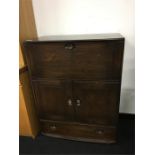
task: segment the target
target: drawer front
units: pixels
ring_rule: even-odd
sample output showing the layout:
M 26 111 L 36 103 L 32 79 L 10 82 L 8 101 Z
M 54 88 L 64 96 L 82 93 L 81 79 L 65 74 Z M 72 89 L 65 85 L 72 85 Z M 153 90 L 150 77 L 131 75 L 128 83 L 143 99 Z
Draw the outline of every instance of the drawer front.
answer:
M 106 126 L 90 125 L 84 124 L 70 123 L 51 121 L 41 121 L 42 131 L 42 133 L 56 137 L 69 139 L 76 140 L 82 140 L 92 142 L 100 142 L 111 143 L 115 142 L 116 134 L 116 128 L 114 127 Z
M 36 107 L 38 111 L 39 118 L 44 119 L 54 120 L 61 121 L 71 121 L 75 119 L 74 116 L 75 114 L 73 106 L 71 102 L 72 94 L 71 89 L 70 82 L 61 80 L 52 80 L 50 81 L 33 81 L 32 83 L 33 85 L 36 102 Z
M 105 82 L 101 80 L 97 80 L 99 81 L 73 81 L 73 93 L 76 110 L 76 113 L 78 121 L 80 122 L 92 124 L 100 124 L 111 125 L 115 125 L 117 124 L 118 114 L 119 105 L 120 93 L 120 83 L 114 82 Z
M 25 45 L 25 51 L 27 58 L 27 60 L 32 77 L 37 78 L 67 78 L 80 79 L 78 78 L 85 79 L 95 78 L 116 79 L 120 79 L 121 75 L 123 53 L 124 41 L 117 40 L 105 41 L 86 41 L 82 42 L 78 41 L 68 42 L 37 42 L 33 43 L 27 42 Z

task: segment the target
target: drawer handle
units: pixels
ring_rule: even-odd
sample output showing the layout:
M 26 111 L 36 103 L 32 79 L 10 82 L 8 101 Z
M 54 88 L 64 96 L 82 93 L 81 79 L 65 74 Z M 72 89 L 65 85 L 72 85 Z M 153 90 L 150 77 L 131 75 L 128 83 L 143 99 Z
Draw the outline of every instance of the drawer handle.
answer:
M 67 43 L 66 45 L 65 43 L 65 49 L 68 50 L 73 50 L 75 47 L 75 45 L 71 43 Z
M 56 126 L 55 125 L 51 125 L 53 126 L 50 126 L 50 129 L 54 131 L 56 130 Z
M 81 104 L 81 102 L 78 98 L 76 101 L 77 104 L 76 104 L 79 108 Z
M 68 101 L 68 106 L 72 106 L 72 100 L 70 98 Z

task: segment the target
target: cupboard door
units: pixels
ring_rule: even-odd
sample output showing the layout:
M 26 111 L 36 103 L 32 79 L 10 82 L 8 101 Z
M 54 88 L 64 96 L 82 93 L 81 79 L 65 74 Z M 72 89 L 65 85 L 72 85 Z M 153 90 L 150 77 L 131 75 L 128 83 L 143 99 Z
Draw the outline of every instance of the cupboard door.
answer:
M 91 78 L 97 79 L 98 78 L 102 79 L 115 80 L 119 80 L 121 76 L 122 65 L 123 53 L 124 41 L 118 41 L 114 40 L 116 41 L 103 41 L 93 42 L 89 41 L 85 42 L 77 42 L 75 43 L 75 47 L 72 53 L 72 70 L 71 68 L 72 73 L 72 77 L 75 79 L 84 79 L 88 80 Z
M 25 53 L 27 60 L 28 65 L 33 79 L 38 78 L 36 79 L 42 78 L 46 79 L 55 78 L 64 78 L 69 76 L 70 72 L 70 60 L 71 54 L 70 50 L 65 50 L 65 44 L 60 42 L 26 42 L 24 45 L 25 49 Z
M 65 121 L 70 121 L 74 120 L 74 109 L 73 105 L 72 100 L 71 83 L 66 81 L 58 80 L 53 80 L 51 81 L 33 81 L 34 93 L 35 93 L 36 103 L 37 108 L 40 119 L 50 120 Z
M 76 110 L 77 120 L 83 123 L 87 123 L 94 124 L 92 123 L 100 124 L 111 125 L 115 125 L 117 122 L 118 113 L 119 105 L 120 85 L 119 83 L 106 83 L 102 81 L 74 81 L 73 84 L 73 88 L 74 100 L 76 108 Z

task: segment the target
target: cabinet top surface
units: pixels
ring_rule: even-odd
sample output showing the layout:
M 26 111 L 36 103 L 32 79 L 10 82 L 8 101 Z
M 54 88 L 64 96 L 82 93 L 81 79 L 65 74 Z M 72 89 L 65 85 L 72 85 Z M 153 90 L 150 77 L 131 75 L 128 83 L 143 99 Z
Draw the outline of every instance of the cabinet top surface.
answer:
M 48 42 L 52 41 L 50 42 L 55 41 L 80 41 L 84 40 L 82 41 L 87 40 L 87 41 L 90 40 L 115 40 L 124 39 L 124 38 L 121 34 L 117 33 L 107 33 L 105 34 L 86 34 L 70 35 L 58 35 L 46 36 L 42 36 L 37 39 L 31 40 L 26 40 L 26 42 L 44 42 L 48 41 Z

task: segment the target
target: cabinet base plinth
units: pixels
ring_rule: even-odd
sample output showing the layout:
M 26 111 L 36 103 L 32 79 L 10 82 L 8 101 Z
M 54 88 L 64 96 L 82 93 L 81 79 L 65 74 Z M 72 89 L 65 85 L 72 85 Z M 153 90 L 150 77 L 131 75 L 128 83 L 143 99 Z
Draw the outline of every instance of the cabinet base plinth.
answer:
M 77 137 L 66 136 L 56 135 L 54 134 L 41 132 L 42 134 L 43 135 L 55 138 L 59 138 L 68 140 L 79 141 L 85 142 L 96 143 L 102 143 L 111 144 L 116 143 L 116 140 L 106 140 L 102 139 L 104 140 L 94 139 L 87 138 Z

